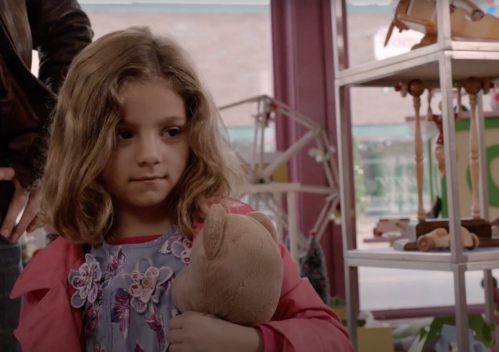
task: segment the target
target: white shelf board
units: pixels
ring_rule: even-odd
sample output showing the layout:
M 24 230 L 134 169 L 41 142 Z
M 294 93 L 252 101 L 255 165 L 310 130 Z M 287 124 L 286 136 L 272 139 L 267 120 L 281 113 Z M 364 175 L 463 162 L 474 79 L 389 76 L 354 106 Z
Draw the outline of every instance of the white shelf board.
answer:
M 269 183 L 259 184 L 249 184 L 240 186 L 236 188 L 236 193 L 250 193 L 254 194 L 261 193 L 277 193 L 298 192 L 310 193 L 325 194 L 337 193 L 336 189 L 329 187 L 323 186 L 305 185 L 298 183 L 274 182 Z
M 431 252 L 409 251 L 398 251 L 391 248 L 384 249 L 373 249 L 351 250 L 347 251 L 345 258 L 352 259 L 372 259 L 376 260 L 380 259 L 406 261 L 429 262 L 436 262 L 451 263 L 451 258 L 450 253 L 446 251 Z
M 471 262 L 494 261 L 499 261 L 499 247 L 492 247 L 488 248 L 479 248 L 475 250 L 471 251 L 467 251 L 463 252 L 463 256 L 464 256 L 466 262 L 471 263 Z
M 397 268 L 402 269 L 423 270 L 452 271 L 456 264 L 462 265 L 469 271 L 474 270 L 499 269 L 499 248 L 480 248 L 473 250 L 464 250 L 463 255 L 463 261 L 459 263 L 453 263 L 451 258 L 450 251 L 434 251 L 430 252 L 408 251 L 397 251 L 390 248 L 385 249 L 359 250 L 349 250 L 345 256 L 345 259 L 349 266 L 362 267 Z
M 452 58 L 453 80 L 463 80 L 471 76 L 497 78 L 499 77 L 499 66 L 497 62 L 499 58 L 499 43 L 453 42 L 453 50 L 439 51 L 437 44 L 415 50 L 398 56 L 379 61 L 375 61 L 340 71 L 336 80 L 337 85 L 342 86 L 385 87 L 392 87 L 402 81 L 409 81 L 416 78 L 426 81 L 439 83 L 439 64 L 438 60 L 442 53 Z

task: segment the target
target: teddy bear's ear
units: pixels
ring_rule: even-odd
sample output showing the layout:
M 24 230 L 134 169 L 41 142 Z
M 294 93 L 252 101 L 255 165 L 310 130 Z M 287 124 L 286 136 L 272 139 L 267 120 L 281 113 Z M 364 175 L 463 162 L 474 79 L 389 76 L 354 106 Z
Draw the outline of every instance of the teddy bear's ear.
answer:
M 256 220 L 266 228 L 270 233 L 275 242 L 278 243 L 278 237 L 277 232 L 274 225 L 268 216 L 260 212 L 252 212 L 247 214 L 247 216 L 252 218 Z
M 204 223 L 203 229 L 204 245 L 207 256 L 209 260 L 215 259 L 220 248 L 223 239 L 226 214 L 225 210 L 223 206 L 219 204 L 214 204 L 211 208 L 208 214 Z

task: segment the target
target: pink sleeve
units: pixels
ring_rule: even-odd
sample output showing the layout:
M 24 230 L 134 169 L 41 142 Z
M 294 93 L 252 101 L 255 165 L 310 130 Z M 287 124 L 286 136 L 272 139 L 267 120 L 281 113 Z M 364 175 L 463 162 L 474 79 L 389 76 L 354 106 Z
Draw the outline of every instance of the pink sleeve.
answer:
M 257 325 L 255 327 L 260 329 L 263 337 L 264 343 L 264 351 L 267 352 L 279 352 L 282 347 L 283 341 L 283 337 L 264 325 Z
M 264 341 L 264 352 L 355 352 L 348 335 L 335 313 L 327 307 L 316 293 L 308 280 L 300 277 L 297 266 L 284 246 L 280 243 L 279 248 L 282 256 L 284 277 L 280 300 L 275 314 L 270 322 L 256 326 L 261 329 Z

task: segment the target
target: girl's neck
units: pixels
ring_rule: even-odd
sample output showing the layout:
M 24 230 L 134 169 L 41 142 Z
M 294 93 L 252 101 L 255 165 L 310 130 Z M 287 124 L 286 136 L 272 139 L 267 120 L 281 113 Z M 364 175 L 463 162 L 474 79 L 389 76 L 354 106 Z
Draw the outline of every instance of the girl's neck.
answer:
M 113 238 L 127 238 L 141 236 L 146 236 L 162 234 L 168 230 L 171 226 L 170 219 L 164 207 L 148 208 L 122 208 L 115 209 L 115 214 L 114 225 L 109 234 Z

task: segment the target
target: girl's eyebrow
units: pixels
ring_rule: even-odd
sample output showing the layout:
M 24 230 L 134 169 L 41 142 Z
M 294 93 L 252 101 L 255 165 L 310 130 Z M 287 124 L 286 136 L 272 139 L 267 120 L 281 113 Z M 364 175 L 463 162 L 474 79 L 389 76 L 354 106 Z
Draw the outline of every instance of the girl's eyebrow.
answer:
M 185 123 L 186 121 L 186 117 L 182 116 L 168 116 L 158 119 L 157 125 L 161 125 L 179 123 Z M 133 126 L 137 124 L 131 121 L 127 121 L 126 119 L 122 118 L 118 123 L 118 125 L 128 125 Z

